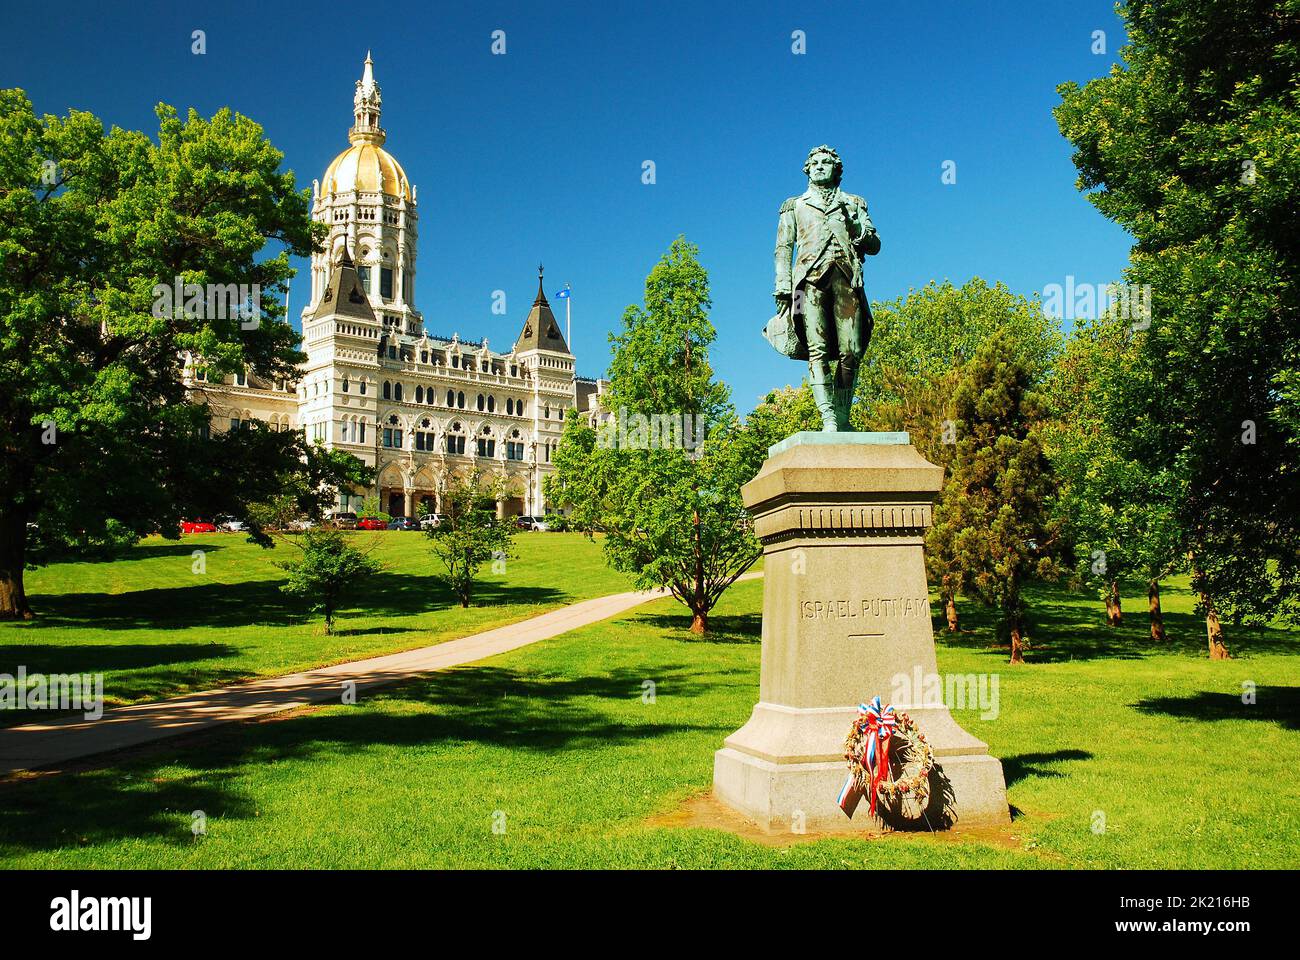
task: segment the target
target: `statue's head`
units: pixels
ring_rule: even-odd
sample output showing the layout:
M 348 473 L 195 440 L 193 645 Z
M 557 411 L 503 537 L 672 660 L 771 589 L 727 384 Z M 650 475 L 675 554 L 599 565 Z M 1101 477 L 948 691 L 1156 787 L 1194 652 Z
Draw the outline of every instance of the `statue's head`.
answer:
M 809 153 L 803 169 L 811 182 L 819 186 L 838 186 L 841 179 L 843 167 L 841 159 L 835 150 L 827 145 L 821 145 L 812 149 Z

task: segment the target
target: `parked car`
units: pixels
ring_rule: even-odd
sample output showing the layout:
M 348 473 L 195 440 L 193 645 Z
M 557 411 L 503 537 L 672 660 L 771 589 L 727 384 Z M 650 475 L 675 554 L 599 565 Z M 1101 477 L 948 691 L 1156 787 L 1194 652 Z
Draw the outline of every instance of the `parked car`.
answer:
M 215 528 L 220 532 L 240 533 L 247 532 L 247 526 L 245 522 L 236 518 L 228 516 L 219 516 L 214 519 Z
M 408 517 L 403 516 L 393 517 L 387 526 L 387 530 L 412 531 L 419 531 L 421 528 L 418 522 Z
M 290 521 L 287 526 L 287 529 L 292 532 L 303 532 L 314 529 L 316 525 L 310 518 L 300 518 Z
M 180 525 L 181 534 L 191 534 L 214 533 L 217 529 L 214 523 L 208 520 L 201 518 L 196 518 L 192 519 L 182 519 Z
M 336 511 L 331 514 L 330 521 L 333 526 L 338 529 L 353 530 L 358 528 L 358 520 L 357 516 L 354 512 L 346 511 Z
M 356 521 L 355 529 L 372 531 L 377 530 L 384 530 L 388 529 L 388 522 L 378 517 L 363 517 Z
M 436 528 L 442 525 L 447 518 L 446 515 L 435 513 L 423 514 L 419 519 L 420 528 L 424 530 L 428 530 Z
M 542 518 L 534 516 L 520 516 L 516 518 L 515 524 L 518 529 L 536 531 L 545 531 L 549 528 L 547 524 Z

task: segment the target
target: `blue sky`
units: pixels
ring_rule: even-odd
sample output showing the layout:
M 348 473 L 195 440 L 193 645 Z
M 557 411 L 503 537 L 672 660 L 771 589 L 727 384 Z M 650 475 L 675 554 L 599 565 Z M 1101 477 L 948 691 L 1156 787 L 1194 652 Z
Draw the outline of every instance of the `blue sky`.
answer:
M 367 48 L 373 51 L 391 149 L 420 191 L 419 303 L 429 331 L 509 347 L 536 290 L 536 264 L 545 262 L 548 293 L 573 284 L 573 345 L 582 375 L 600 375 L 609 360 L 608 338 L 628 304 L 641 301 L 645 275 L 679 233 L 697 244 L 712 280 L 715 366 L 744 412 L 768 389 L 800 380 L 804 366 L 777 355 L 759 335 L 772 310 L 772 250 L 779 204 L 806 187 L 800 167 L 810 146 L 829 142 L 845 160 L 844 189 L 865 196 L 884 244 L 880 255 L 866 262 L 866 287 L 872 300 L 891 299 L 930 281 L 980 276 L 1028 295 L 1067 278 L 1097 283 L 1119 279 L 1132 240 L 1098 214 L 1074 188 L 1075 170 L 1050 113 L 1059 82 L 1102 76 L 1116 60 L 1124 33 L 1109 1 L 776 4 L 641 2 L 333 5 L 240 3 L 196 5 L 142 2 L 112 10 L 97 3 L 62 3 L 55 32 L 7 31 L 0 41 L 0 86 L 25 88 L 40 113 L 87 109 L 111 124 L 157 132 L 152 108 L 159 100 L 208 114 L 227 105 L 259 121 L 306 187 L 347 144 L 352 94 Z M 508 316 L 492 314 L 492 292 L 508 293 Z M 506 31 L 506 55 L 491 54 L 492 31 Z M 190 53 L 195 29 L 206 31 L 206 55 Z M 791 53 L 794 30 L 806 35 L 806 54 Z M 956 163 L 956 184 L 941 182 L 944 161 Z M 1106 32 L 1106 54 L 1092 53 L 1096 30 Z M 294 314 L 303 304 L 305 277 L 294 285 Z M 645 160 L 655 163 L 656 183 L 641 182 Z

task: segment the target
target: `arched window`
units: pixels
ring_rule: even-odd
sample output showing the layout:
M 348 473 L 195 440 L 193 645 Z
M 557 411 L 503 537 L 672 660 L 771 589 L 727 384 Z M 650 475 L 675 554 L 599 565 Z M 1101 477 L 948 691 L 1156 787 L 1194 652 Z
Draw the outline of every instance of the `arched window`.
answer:
M 398 382 L 394 384 L 394 401 L 402 401 L 403 398 L 402 393 L 402 384 Z
M 464 409 L 465 405 L 465 396 L 463 392 L 457 392 L 457 407 L 460 409 Z
M 454 406 L 454 392 L 451 390 L 447 390 L 447 398 L 446 405 L 450 407 Z
M 415 395 L 415 402 L 418 404 L 424 404 L 424 388 L 417 384 Z
M 364 380 L 359 381 L 360 389 L 359 391 L 362 396 L 366 395 L 367 389 L 366 381 Z
M 391 383 L 388 381 L 384 381 L 382 391 L 383 399 L 387 400 L 391 399 L 392 391 Z
M 463 455 L 465 451 L 465 437 L 461 432 L 461 424 L 458 422 L 454 422 L 446 435 L 446 453 Z
M 506 411 L 507 415 L 513 415 L 514 411 L 514 402 L 513 398 L 507 398 Z
M 477 410 L 481 412 L 485 409 L 485 399 L 483 394 L 478 394 L 476 402 L 477 404 Z
M 508 460 L 521 461 L 524 459 L 524 444 L 520 437 L 520 433 L 517 429 L 510 433 L 509 438 L 506 443 L 506 456 Z
M 487 399 L 487 408 L 488 412 L 495 412 L 495 398 L 489 395 Z
M 347 393 L 349 392 L 349 380 L 345 375 L 342 379 L 342 392 Z

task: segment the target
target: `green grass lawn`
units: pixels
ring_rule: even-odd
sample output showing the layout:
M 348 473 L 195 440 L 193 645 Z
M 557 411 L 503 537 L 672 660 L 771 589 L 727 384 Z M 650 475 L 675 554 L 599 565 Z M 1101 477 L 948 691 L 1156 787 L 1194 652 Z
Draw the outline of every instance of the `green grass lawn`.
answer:
M 0 863 L 14 867 L 874 867 L 1300 867 L 1300 806 L 1294 766 L 1300 750 L 1300 652 L 1294 632 L 1229 630 L 1235 660 L 1211 664 L 1186 590 L 1166 591 L 1170 644 L 1157 650 L 1145 639 L 1145 618 L 1132 612 L 1118 630 L 1104 627 L 1100 602 L 1058 590 L 1036 590 L 1030 664 L 1006 667 L 1006 651 L 989 647 L 989 620 L 967 603 L 962 612 L 972 632 L 939 641 L 940 670 L 999 675 L 998 718 L 980 721 L 977 709 L 955 713 L 1003 761 L 1016 818 L 1008 830 L 859 840 L 824 837 L 775 846 L 712 828 L 665 826 L 665 818 L 710 790 L 713 752 L 747 717 L 757 693 L 761 580 L 738 585 L 724 597 L 707 640 L 690 636 L 681 606 L 660 600 L 633 613 L 468 667 L 430 676 L 365 697 L 359 705 L 304 709 L 288 718 L 230 728 L 116 758 L 106 767 L 0 784 Z M 191 814 L 205 812 L 207 836 L 191 835 Z M 1241 692 L 1244 681 L 1257 684 L 1257 704 L 1243 706 Z M 656 685 L 654 703 L 642 702 L 647 679 Z
M 517 621 L 578 600 L 631 589 L 628 579 L 606 568 L 600 541 L 565 533 L 520 533 L 516 538 L 518 556 L 496 575 L 485 566 L 474 607 L 462 609 L 435 575 L 440 568 L 424 535 L 385 531 L 352 535 L 358 547 L 372 545 L 386 568 L 351 597 L 331 636 L 325 636 L 320 618 L 278 590 L 286 575 L 274 562 L 296 558 L 299 552 L 285 543 L 267 551 L 234 534 L 184 536 L 180 542 L 151 537 L 114 562 L 59 564 L 29 572 L 26 581 L 36 620 L 0 624 L 0 673 L 13 674 L 21 663 L 31 673 L 103 673 L 106 706 L 151 700 L 257 677 L 280 674 L 432 644 Z M 49 719 L 49 711 L 0 711 L 0 726 Z M 194 551 L 203 550 L 205 571 L 196 574 Z

